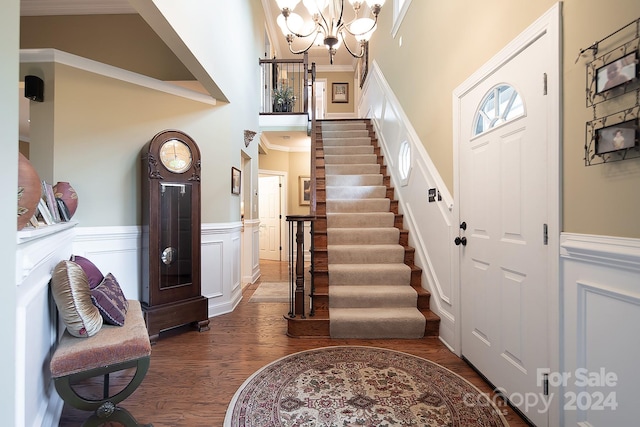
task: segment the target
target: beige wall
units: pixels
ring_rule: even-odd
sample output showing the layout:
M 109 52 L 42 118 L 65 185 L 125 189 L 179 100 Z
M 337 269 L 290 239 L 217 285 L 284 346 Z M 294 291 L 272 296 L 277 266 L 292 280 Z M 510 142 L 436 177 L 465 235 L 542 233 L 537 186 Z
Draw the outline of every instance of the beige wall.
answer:
M 615 163 L 584 167 L 585 122 L 593 119 L 593 110 L 585 107 L 585 65 L 591 57 L 587 56 L 575 63 L 579 50 L 605 37 L 619 28 L 640 17 L 640 3 L 636 0 L 618 0 L 607 2 L 591 0 L 572 0 L 565 3 L 564 48 L 564 81 L 565 97 L 563 109 L 564 118 L 563 147 L 563 209 L 564 230 L 568 232 L 598 234 L 640 238 L 640 197 L 638 197 L 640 185 L 640 159 L 630 160 Z M 602 46 L 601 54 L 618 45 L 618 39 L 614 45 Z
M 263 170 L 287 172 L 287 199 L 286 206 L 287 210 L 286 215 L 309 215 L 309 205 L 299 205 L 299 176 L 310 176 L 310 167 L 309 152 L 288 152 L 276 150 L 269 150 L 267 154 L 261 154 L 259 157 L 259 168 Z
M 326 79 L 327 83 L 326 92 L 327 113 L 330 114 L 338 113 L 345 114 L 345 113 L 350 114 L 354 113 L 355 105 L 355 96 L 356 92 L 354 86 L 354 72 L 319 72 L 315 75 L 317 79 Z M 348 83 L 348 103 L 332 103 L 332 83 Z
M 453 191 L 452 91 L 553 5 L 554 0 L 524 1 L 505 0 L 433 2 L 413 0 L 395 39 L 391 35 L 392 8 L 385 6 L 376 32 L 372 38 L 370 59 L 377 62 L 450 191 Z M 593 112 L 585 107 L 585 59 L 575 62 L 579 50 L 604 37 L 640 16 L 640 3 L 636 0 L 565 0 L 563 10 L 563 105 L 562 178 L 563 232 L 640 237 L 640 197 L 636 197 L 640 183 L 640 160 L 629 160 L 615 164 L 584 167 L 585 122 L 592 118 Z

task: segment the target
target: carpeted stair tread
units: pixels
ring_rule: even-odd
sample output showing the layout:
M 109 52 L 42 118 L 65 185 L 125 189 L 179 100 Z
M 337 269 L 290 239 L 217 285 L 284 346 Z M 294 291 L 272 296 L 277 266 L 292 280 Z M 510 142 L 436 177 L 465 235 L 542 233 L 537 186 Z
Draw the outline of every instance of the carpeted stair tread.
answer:
M 368 128 L 364 122 L 351 122 L 349 123 L 322 123 L 322 134 L 333 132 L 343 132 L 353 130 L 365 130 Z
M 385 198 L 387 190 L 386 186 L 379 185 L 375 186 L 367 186 L 363 185 L 359 186 L 340 186 L 326 185 L 326 200 L 341 199 L 353 199 L 376 198 L 380 199 Z
M 358 338 L 362 339 L 395 338 L 411 339 L 422 338 L 424 334 L 426 319 L 416 308 L 389 308 L 385 309 L 373 308 L 330 308 L 330 332 L 332 338 Z
M 323 130 L 322 134 L 323 138 L 345 138 L 364 137 L 369 137 L 369 131 L 364 128 L 362 129 L 340 130 Z
M 371 143 L 371 139 L 368 137 L 356 137 L 352 138 L 323 138 L 323 146 L 327 147 L 328 146 L 355 146 L 366 145 Z
M 344 175 L 367 174 L 380 174 L 380 164 L 329 164 L 325 166 L 325 176 L 334 175 Z
M 329 244 L 327 247 L 329 264 L 333 264 L 337 263 L 344 264 L 380 264 L 403 263 L 405 255 L 405 248 L 398 244 L 361 245 L 341 245 Z
M 329 288 L 329 294 L 330 308 L 358 308 L 379 307 L 383 308 L 396 307 L 407 307 L 416 308 L 417 294 L 413 288 L 409 287 L 387 286 L 369 286 L 364 293 L 361 286 L 336 286 Z
M 346 227 L 342 228 L 327 228 L 327 239 L 335 245 L 352 245 L 356 244 L 363 245 L 368 245 L 391 244 L 399 242 L 400 230 L 394 227 L 363 227 L 353 228 Z
M 324 155 L 341 155 L 364 154 L 374 154 L 374 149 L 372 145 L 359 145 L 357 146 L 331 146 L 323 147 Z
M 349 212 L 340 212 L 338 213 L 327 213 L 326 215 L 328 228 L 341 228 L 364 227 L 368 228 L 389 227 L 394 227 L 395 214 L 391 212 L 361 212 L 357 213 Z
M 324 158 L 326 165 L 333 164 L 377 164 L 377 154 L 359 154 L 337 155 L 331 155 L 325 154 Z
M 374 286 L 378 285 L 399 286 L 410 286 L 411 274 L 411 268 L 407 265 L 402 263 L 382 264 L 328 264 L 329 286 L 339 286 L 343 285 L 354 286 Z
M 388 212 L 390 208 L 390 199 L 386 198 L 373 198 L 369 199 L 342 199 L 326 200 L 326 206 L 327 212 L 344 212 L 357 213 L 380 212 Z
M 336 175 L 330 175 L 326 176 L 325 181 L 325 186 L 350 186 L 373 185 L 382 185 L 384 179 L 382 174 L 376 173 L 378 174 L 374 174 Z

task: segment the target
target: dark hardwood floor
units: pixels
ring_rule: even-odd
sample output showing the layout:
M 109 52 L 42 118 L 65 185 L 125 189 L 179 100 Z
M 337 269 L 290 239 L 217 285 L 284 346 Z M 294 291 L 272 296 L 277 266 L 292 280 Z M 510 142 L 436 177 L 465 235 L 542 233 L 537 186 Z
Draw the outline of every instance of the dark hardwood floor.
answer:
M 236 391 L 249 376 L 263 366 L 286 355 L 313 348 L 340 345 L 363 345 L 381 347 L 409 353 L 436 362 L 462 376 L 484 392 L 490 394 L 492 389 L 465 362 L 452 353 L 436 338 L 416 340 L 363 340 L 297 339 L 287 337 L 285 316 L 288 306 L 284 303 L 248 303 L 249 298 L 259 283 L 245 287 L 242 300 L 234 312 L 210 319 L 210 331 L 199 333 L 186 327 L 162 333 L 152 351 L 151 364 L 148 374 L 136 392 L 121 404 L 141 423 L 152 423 L 156 427 L 177 427 L 222 426 L 228 404 Z M 286 281 L 288 276 L 288 264 L 272 261 L 261 261 L 261 281 Z M 62 427 L 79 426 L 90 414 L 65 405 L 60 423 Z M 503 403 L 496 399 L 511 426 L 517 427 L 529 425 Z M 86 392 L 99 396 L 102 390 L 101 382 L 91 380 L 79 386 Z M 111 387 L 121 386 L 127 381 L 129 372 L 111 376 Z

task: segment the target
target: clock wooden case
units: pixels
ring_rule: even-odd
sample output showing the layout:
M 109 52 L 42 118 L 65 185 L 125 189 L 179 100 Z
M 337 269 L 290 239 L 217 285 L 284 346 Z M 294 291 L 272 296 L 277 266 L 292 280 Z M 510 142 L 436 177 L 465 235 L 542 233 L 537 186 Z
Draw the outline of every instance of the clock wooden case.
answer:
M 141 153 L 142 169 L 142 306 L 151 342 L 156 341 L 161 331 L 192 323 L 199 331 L 209 330 L 208 307 L 207 299 L 201 295 L 201 248 L 200 185 L 201 163 L 199 148 L 189 136 L 179 130 L 165 130 L 154 136 L 143 148 Z

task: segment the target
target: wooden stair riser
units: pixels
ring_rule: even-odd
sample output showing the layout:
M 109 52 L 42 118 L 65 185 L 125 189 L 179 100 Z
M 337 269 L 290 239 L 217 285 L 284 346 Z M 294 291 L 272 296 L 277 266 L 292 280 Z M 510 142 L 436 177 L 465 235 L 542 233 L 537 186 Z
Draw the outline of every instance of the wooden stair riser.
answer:
M 316 215 L 316 219 L 314 225 L 314 230 L 315 232 L 324 233 L 326 234 L 327 228 L 327 222 L 326 215 L 324 216 Z
M 415 248 L 407 246 L 405 246 L 405 250 L 404 263 L 410 266 L 414 265 L 415 261 Z
M 314 257 L 315 271 L 327 269 L 328 267 L 328 253 L 326 247 L 324 249 L 322 248 L 314 247 Z
M 319 292 L 328 292 L 329 280 L 328 274 L 328 270 L 324 269 L 316 268 L 314 270 L 314 281 L 315 289 Z
M 395 191 L 393 187 L 391 187 L 387 186 L 386 193 L 386 197 L 392 200 L 394 200 L 395 195 Z
M 319 293 L 321 292 L 315 291 L 313 301 L 313 305 L 315 312 L 315 316 L 324 316 L 324 315 L 328 316 L 329 310 L 329 297 L 327 292 Z
M 326 249 L 327 247 L 327 237 L 326 230 L 323 232 L 316 230 L 314 225 L 314 248 L 315 250 L 322 249 Z
M 411 279 L 410 283 L 414 288 L 421 289 L 422 287 L 422 270 L 414 265 L 411 265 L 412 269 L 411 274 Z

